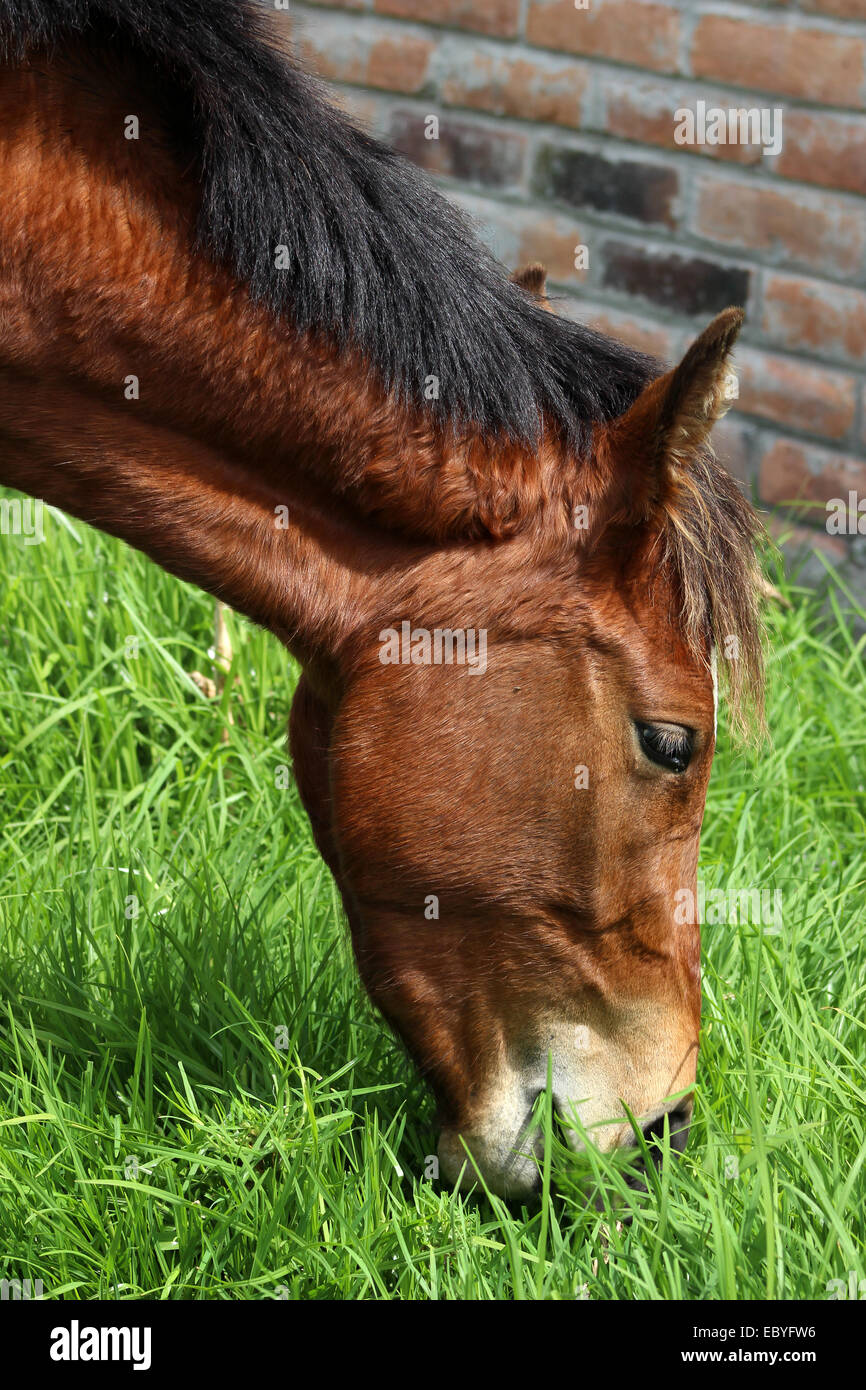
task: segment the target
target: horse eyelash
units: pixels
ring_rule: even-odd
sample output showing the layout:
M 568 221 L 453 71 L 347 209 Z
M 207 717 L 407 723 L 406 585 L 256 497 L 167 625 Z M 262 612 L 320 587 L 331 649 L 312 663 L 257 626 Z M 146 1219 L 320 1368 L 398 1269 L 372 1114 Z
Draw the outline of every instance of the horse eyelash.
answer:
M 678 755 L 691 749 L 691 736 L 686 730 L 680 734 L 668 729 L 646 725 L 646 735 L 661 752 L 671 755 Z

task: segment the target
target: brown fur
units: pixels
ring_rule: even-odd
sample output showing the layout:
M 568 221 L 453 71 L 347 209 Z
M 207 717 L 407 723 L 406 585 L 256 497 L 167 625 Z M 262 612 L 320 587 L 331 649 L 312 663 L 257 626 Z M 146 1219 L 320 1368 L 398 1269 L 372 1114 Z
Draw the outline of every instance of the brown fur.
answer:
M 546 294 L 546 268 L 538 262 L 533 262 L 513 272 L 509 278 L 542 304 L 547 310 L 551 310 L 551 306 Z

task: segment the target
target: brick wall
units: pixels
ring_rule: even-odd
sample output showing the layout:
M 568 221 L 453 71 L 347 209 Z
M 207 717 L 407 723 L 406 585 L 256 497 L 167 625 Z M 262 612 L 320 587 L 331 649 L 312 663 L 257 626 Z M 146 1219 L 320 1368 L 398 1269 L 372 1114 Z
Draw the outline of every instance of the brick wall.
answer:
M 589 0 L 584 10 L 572 0 L 292 0 L 288 19 L 303 57 L 363 125 L 435 174 L 507 265 L 544 261 L 560 310 L 672 360 L 713 313 L 733 302 L 748 308 L 738 359 L 740 399 L 718 432 L 719 452 L 731 469 L 775 512 L 770 527 L 815 545 L 831 558 L 851 562 L 855 583 L 866 590 L 866 538 L 827 535 L 825 501 L 866 490 L 866 0 L 756 0 L 735 4 L 705 0 Z M 678 145 L 676 110 L 710 106 L 782 109 L 782 150 L 770 156 L 757 145 Z M 438 140 L 424 137 L 430 115 L 439 117 Z

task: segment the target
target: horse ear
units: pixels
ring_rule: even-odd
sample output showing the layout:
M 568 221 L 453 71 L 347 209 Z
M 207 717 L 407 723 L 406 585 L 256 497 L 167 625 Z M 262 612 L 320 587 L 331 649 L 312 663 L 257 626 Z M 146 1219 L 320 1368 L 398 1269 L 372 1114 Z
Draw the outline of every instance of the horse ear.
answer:
M 546 288 L 546 269 L 542 264 L 535 262 L 514 271 L 509 278 L 515 284 L 537 299 L 544 299 Z
M 736 378 L 728 360 L 745 316 L 740 308 L 728 308 L 718 315 L 690 346 L 678 366 L 648 384 L 627 412 L 607 426 L 600 439 L 598 454 L 607 494 L 605 522 L 639 523 L 648 519 L 658 506 L 670 503 L 677 488 L 688 475 L 689 466 L 708 444 L 713 424 L 725 413 L 737 395 Z

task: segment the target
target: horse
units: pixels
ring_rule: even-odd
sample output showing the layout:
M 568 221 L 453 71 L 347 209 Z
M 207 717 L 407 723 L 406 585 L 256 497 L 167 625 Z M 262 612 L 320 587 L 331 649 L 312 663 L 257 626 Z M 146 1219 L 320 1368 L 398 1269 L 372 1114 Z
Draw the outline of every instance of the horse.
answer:
M 716 735 L 717 676 L 725 678 L 730 724 L 745 734 L 763 719 L 755 512 L 711 450 L 711 428 L 730 401 L 731 354 L 744 314 L 722 310 L 671 369 L 551 310 L 538 266 L 509 278 L 458 212 L 417 169 L 355 127 L 296 62 L 252 0 L 0 0 L 0 480 L 116 536 L 274 633 L 303 667 L 288 721 L 294 775 L 318 848 L 339 887 L 365 991 L 432 1089 L 438 1107 L 440 1176 L 518 1199 L 540 1183 L 533 1107 L 547 1087 L 570 1144 L 610 1150 L 669 1133 L 669 1152 L 683 1149 L 693 1109 L 701 1009 L 699 922 L 678 907 L 696 885 L 699 838 Z

